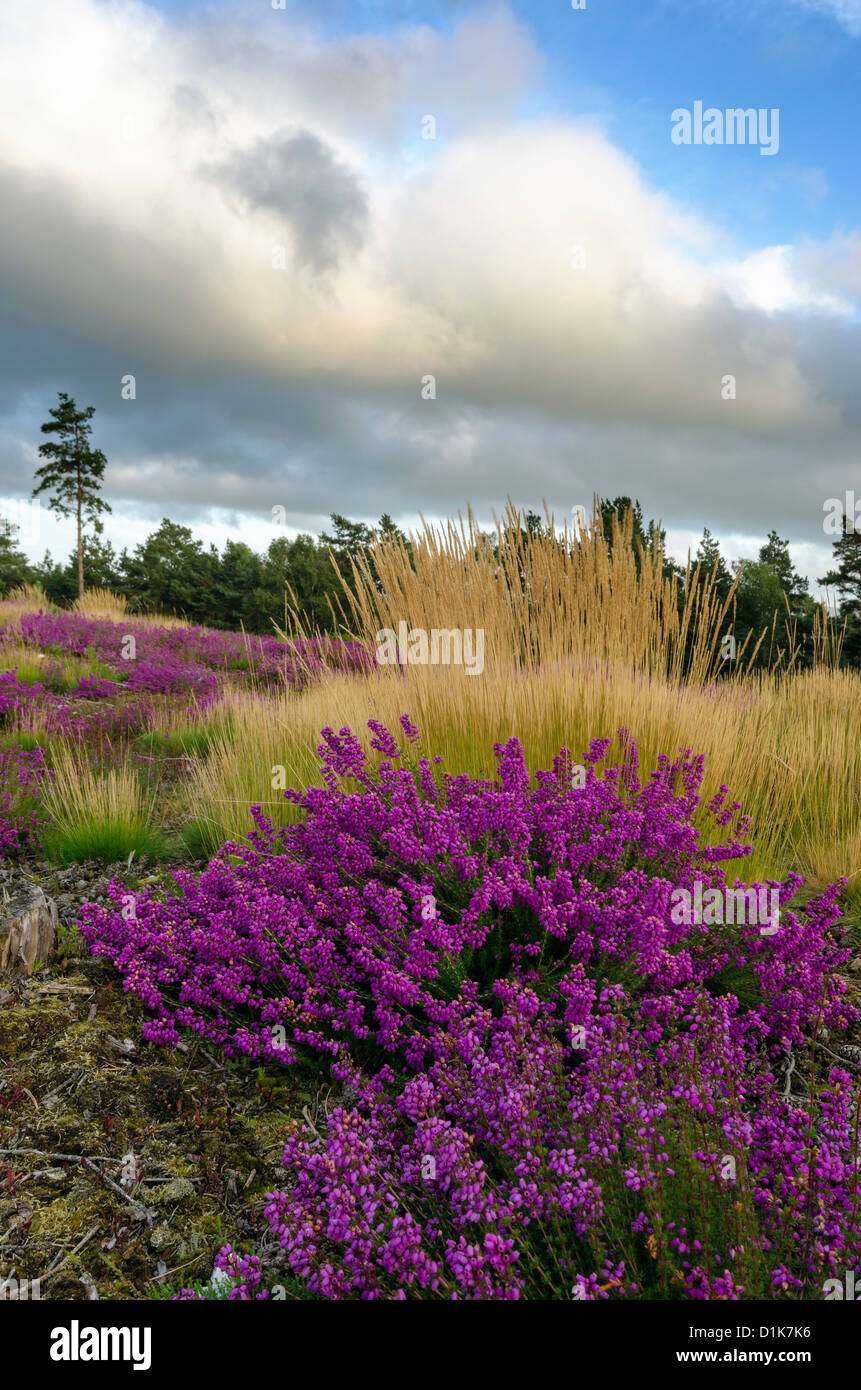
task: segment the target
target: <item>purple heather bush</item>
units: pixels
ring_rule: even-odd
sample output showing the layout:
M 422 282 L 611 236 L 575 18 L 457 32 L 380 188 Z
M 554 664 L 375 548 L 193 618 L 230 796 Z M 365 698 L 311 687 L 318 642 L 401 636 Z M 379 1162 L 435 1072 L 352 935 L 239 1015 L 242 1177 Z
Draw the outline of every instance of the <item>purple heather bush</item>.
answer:
M 205 697 L 212 697 L 219 689 L 219 678 L 215 671 L 191 661 L 184 660 L 171 652 L 135 661 L 125 688 L 153 693 L 174 693 L 187 692 Z
M 38 814 L 35 807 L 41 786 L 46 775 L 43 750 L 38 747 L 28 750 L 16 744 L 0 747 L 0 856 L 14 855 L 35 845 L 38 828 Z
M 137 680 L 138 687 L 151 691 L 188 690 L 207 694 L 227 679 L 269 686 L 285 684 L 298 688 L 327 666 L 346 671 L 365 671 L 373 665 L 373 657 L 357 642 L 326 639 L 298 640 L 288 645 L 273 636 L 261 636 L 198 627 L 158 627 L 141 624 L 132 618 L 117 622 L 107 619 L 92 619 L 67 611 L 55 614 L 40 612 L 20 615 L 20 641 L 40 649 L 81 657 L 95 657 L 114 669 L 119 679 Z M 134 660 L 126 659 L 123 646 L 128 635 L 135 637 L 136 651 Z
M 117 694 L 118 686 L 116 682 L 94 674 L 82 676 L 75 686 L 69 692 L 69 697 L 90 700 L 103 700 L 112 698 Z
M 28 713 L 44 702 L 47 694 L 46 686 L 39 682 L 28 683 L 19 680 L 16 668 L 0 672 L 0 722 L 5 723 L 25 717 Z
M 32 727 L 35 713 L 49 732 L 74 737 L 126 737 L 150 727 L 153 711 L 149 695 L 187 695 L 200 715 L 217 703 L 228 689 L 238 687 L 258 693 L 285 686 L 298 690 L 328 669 L 362 672 L 373 667 L 373 658 L 359 643 L 322 639 L 283 642 L 272 636 L 259 636 L 195 627 L 151 627 L 129 618 L 119 623 L 106 619 L 90 619 L 72 612 L 20 614 L 16 627 L 0 627 L 0 642 L 15 641 L 48 653 L 37 683 L 20 682 L 16 670 L 0 673 L 0 723 L 24 729 Z M 83 676 L 71 690 L 65 691 L 62 656 L 98 662 L 102 672 Z M 128 637 L 134 637 L 134 656 L 128 655 Z M 98 709 L 82 709 L 83 702 L 106 706 Z M 114 679 L 103 676 L 106 669 Z
M 277 831 L 257 807 L 248 841 L 227 844 L 200 877 L 176 871 L 174 894 L 140 893 L 134 915 L 119 910 L 124 884 L 111 890 L 117 906 L 85 905 L 81 927 L 93 953 L 113 959 L 129 990 L 153 1012 L 145 1036 L 171 1046 L 185 1028 L 236 1056 L 286 1064 L 313 1056 L 324 1059 L 349 1096 L 322 1128 L 291 1137 L 285 1150 L 286 1188 L 270 1195 L 266 1214 L 295 1276 L 315 1296 L 342 1298 L 688 1297 L 815 1296 L 822 1280 L 861 1256 L 853 1090 L 843 1071 L 817 1080 L 803 1106 L 778 1088 L 777 1068 L 822 1025 L 839 1030 L 853 1018 L 837 968 L 848 957 L 831 932 L 840 915 L 836 885 L 795 911 L 799 877 L 769 883 L 780 899 L 779 930 L 673 922 L 672 890 L 724 886 L 727 866 L 749 853 L 749 824 L 724 787 L 701 808 L 702 760 L 686 751 L 641 778 L 635 745 L 621 730 L 620 765 L 599 771 L 611 744 L 596 740 L 585 754 L 586 784 L 574 786 L 568 749 L 531 781 L 518 740 L 498 746 L 494 780 L 444 774 L 417 750 L 418 733 L 404 715 L 402 740 L 371 720 L 376 767 L 349 729 L 322 731 L 323 787 L 285 794 L 305 812 L 302 823 Z M 693 822 L 698 812 L 726 835 L 718 845 L 704 844 Z

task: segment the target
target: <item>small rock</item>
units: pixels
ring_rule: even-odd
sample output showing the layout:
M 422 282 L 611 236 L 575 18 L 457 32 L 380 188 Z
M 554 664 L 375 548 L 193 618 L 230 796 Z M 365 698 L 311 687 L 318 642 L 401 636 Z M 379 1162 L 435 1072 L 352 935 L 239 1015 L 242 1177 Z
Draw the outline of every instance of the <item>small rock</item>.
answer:
M 227 1290 L 232 1287 L 233 1282 L 229 1274 L 225 1271 L 215 1267 L 209 1282 L 209 1287 L 216 1293 Z
M 851 972 L 856 973 L 861 973 L 861 956 L 852 959 L 848 967 Z
M 178 1178 L 161 1186 L 160 1190 L 152 1194 L 151 1201 L 159 1203 L 180 1202 L 195 1195 L 194 1185 L 186 1178 Z
M 150 1233 L 149 1238 L 149 1245 L 156 1252 L 160 1252 L 172 1244 L 176 1238 L 169 1228 L 165 1225 L 156 1226 Z

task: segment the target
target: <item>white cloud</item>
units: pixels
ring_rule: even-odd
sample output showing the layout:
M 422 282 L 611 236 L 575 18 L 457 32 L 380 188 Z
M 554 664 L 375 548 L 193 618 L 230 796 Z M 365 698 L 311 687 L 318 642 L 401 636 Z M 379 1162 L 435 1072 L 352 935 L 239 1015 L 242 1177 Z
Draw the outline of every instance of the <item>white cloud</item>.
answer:
M 794 286 L 780 247 L 728 273 L 706 269 L 712 230 L 647 186 L 633 163 L 594 128 L 565 122 L 484 123 L 444 143 L 405 182 L 397 154 L 359 141 L 336 101 L 317 129 L 288 80 L 276 108 L 266 74 L 231 68 L 222 47 L 208 69 L 212 36 L 191 31 L 177 44 L 171 26 L 139 4 L 99 7 L 90 0 L 69 0 L 57 14 L 13 0 L 0 27 L 6 218 L 4 255 L 20 276 L 39 277 L 43 297 L 67 320 L 128 342 L 122 370 L 133 370 L 134 348 L 180 364 L 218 364 L 283 376 L 312 373 L 360 390 L 410 390 L 427 371 L 439 376 L 441 391 L 484 407 L 510 402 L 568 417 L 704 422 L 720 418 L 719 383 L 728 355 L 747 382 L 737 421 L 755 426 L 828 417 L 796 370 L 791 338 L 726 312 L 723 287 L 741 285 L 743 309 L 833 304 Z M 448 102 L 461 111 L 483 30 L 468 19 L 448 42 L 419 30 L 373 46 L 393 93 L 415 77 L 418 53 L 427 54 L 435 91 L 447 75 L 437 122 L 445 128 Z M 347 211 L 362 233 L 345 239 L 334 271 L 319 207 L 299 229 L 290 208 L 307 207 L 308 160 L 281 159 L 279 151 L 305 142 L 333 187 L 329 207 Z M 492 60 L 473 109 L 493 108 L 501 52 L 527 73 L 532 53 L 520 32 L 500 11 L 485 21 Z M 313 47 L 318 78 L 345 67 L 344 46 Z M 273 247 L 287 242 L 295 250 L 296 266 L 272 270 Z M 259 189 L 265 172 L 266 195 L 236 199 L 230 188 Z M 571 245 L 584 245 L 585 269 L 571 266 Z
M 861 36 L 861 0 L 792 0 L 796 5 L 800 5 L 809 10 L 830 15 L 850 33 L 854 36 Z
M 765 248 L 729 260 L 723 234 L 649 185 L 634 162 L 601 132 L 582 122 L 519 119 L 517 105 L 541 67 L 531 39 L 504 7 L 461 20 L 447 37 L 420 26 L 384 36 L 323 41 L 288 16 L 259 5 L 230 11 L 225 21 L 169 19 L 133 0 L 68 0 L 55 8 L 4 0 L 0 22 L 0 274 L 8 283 L 14 345 L 5 390 L 40 388 L 55 362 L 117 384 L 125 371 L 138 375 L 138 401 L 122 415 L 123 449 L 110 454 L 113 495 L 235 507 L 285 502 L 272 479 L 289 481 L 295 518 L 342 508 L 361 471 L 366 515 L 389 509 L 392 492 L 413 487 L 460 502 L 476 488 L 498 500 L 524 480 L 523 452 L 547 451 L 529 470 L 530 483 L 589 501 L 594 485 L 625 491 L 624 450 L 643 473 L 639 490 L 691 498 L 714 478 L 715 461 L 731 450 L 738 487 L 760 487 L 758 506 L 768 510 L 773 448 L 783 469 L 806 478 L 808 441 L 835 438 L 851 453 L 825 350 L 812 368 L 805 338 L 810 321 L 842 331 L 861 281 L 856 242 Z M 418 381 L 429 372 L 438 378 L 437 402 L 420 402 Z M 719 391 L 725 373 L 737 375 L 738 399 L 729 406 Z M 433 113 L 439 139 L 420 142 L 419 120 Z M 284 270 L 272 270 L 272 247 L 284 243 L 292 253 Z M 572 267 L 574 245 L 583 246 L 585 266 Z M 579 474 L 565 461 L 582 448 Z
M 735 303 L 741 308 L 752 307 L 770 313 L 781 311 L 814 310 L 830 314 L 852 316 L 855 305 L 843 295 L 836 295 L 802 278 L 803 270 L 792 246 L 772 246 L 753 253 L 741 260 L 728 263 L 717 271 Z

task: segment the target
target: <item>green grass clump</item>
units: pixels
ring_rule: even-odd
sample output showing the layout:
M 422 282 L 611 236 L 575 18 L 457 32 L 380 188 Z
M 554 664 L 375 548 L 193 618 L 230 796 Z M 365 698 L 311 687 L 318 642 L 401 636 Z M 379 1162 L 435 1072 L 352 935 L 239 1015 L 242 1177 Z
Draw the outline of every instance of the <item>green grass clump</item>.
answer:
M 141 734 L 136 742 L 139 749 L 153 756 L 178 757 L 204 757 L 209 754 L 216 736 L 216 731 L 212 726 L 201 722 L 197 722 L 163 731 L 151 730 Z
M 210 859 L 218 850 L 224 841 L 218 824 L 205 818 L 195 818 L 184 823 L 180 831 L 180 837 L 187 853 L 193 859 Z
M 62 866 L 94 860 L 111 863 L 128 857 L 132 850 L 138 853 L 163 858 L 169 856 L 172 848 L 168 839 L 160 830 L 140 821 L 118 820 L 105 816 L 75 825 L 50 825 L 43 831 L 42 842 L 44 853 L 49 860 Z
M 154 791 L 146 788 L 132 766 L 126 761 L 107 768 L 98 767 L 83 759 L 66 743 L 58 743 L 53 760 L 53 776 L 44 788 L 44 805 L 48 820 L 42 836 L 44 850 L 49 858 L 63 865 L 94 859 L 112 862 L 127 858 L 132 853 L 163 857 L 170 853 L 170 844 L 164 832 L 153 825 Z
M 27 751 L 32 751 L 37 747 L 42 747 L 43 751 L 48 747 L 46 738 L 31 731 L 21 729 L 12 734 L 4 735 L 0 740 L 0 747 L 19 747 Z

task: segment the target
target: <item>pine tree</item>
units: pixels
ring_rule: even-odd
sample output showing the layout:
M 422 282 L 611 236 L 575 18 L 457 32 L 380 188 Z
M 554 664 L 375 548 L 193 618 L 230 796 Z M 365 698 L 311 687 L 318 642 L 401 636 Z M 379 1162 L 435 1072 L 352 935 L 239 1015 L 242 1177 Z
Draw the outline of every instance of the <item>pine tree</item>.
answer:
M 96 409 L 91 406 L 79 412 L 74 401 L 67 393 L 59 392 L 59 406 L 49 411 L 52 420 L 42 425 L 42 434 L 56 434 L 59 440 L 41 444 L 37 454 L 49 461 L 36 470 L 35 477 L 41 480 L 32 495 L 54 491 L 48 506 L 60 515 L 77 517 L 78 592 L 81 597 L 84 591 L 83 519 L 93 522 L 96 535 L 101 533 L 100 513 L 109 512 L 112 508 L 98 495 L 106 464 L 105 454 L 90 447 L 89 440 L 92 428 L 89 423 Z
M 808 580 L 797 573 L 790 558 L 788 541 L 782 540 L 775 531 L 771 530 L 768 534 L 766 544 L 760 548 L 759 561 L 769 566 L 777 578 L 788 602 L 790 611 L 793 617 L 799 616 L 807 609 L 804 600 L 808 594 Z
M 18 543 L 19 532 L 18 527 L 0 517 L 0 591 L 4 596 L 10 589 L 35 581 L 36 573 L 25 555 L 20 549 Z
M 732 585 L 733 579 L 721 553 L 719 543 L 712 535 L 708 528 L 704 528 L 703 535 L 698 548 L 695 559 L 701 566 L 701 573 L 709 577 L 715 572 L 715 592 L 722 601 L 726 598 Z
M 840 595 L 842 603 L 842 612 L 856 617 L 861 615 L 861 534 L 844 515 L 842 534 L 833 541 L 835 567 L 823 578 L 818 581 L 820 584 L 834 586 Z
M 835 587 L 840 597 L 840 618 L 846 620 L 847 627 L 843 650 L 845 659 L 854 664 L 861 662 L 861 532 L 855 528 L 853 519 L 844 515 L 842 533 L 833 542 L 835 566 L 818 583 Z

